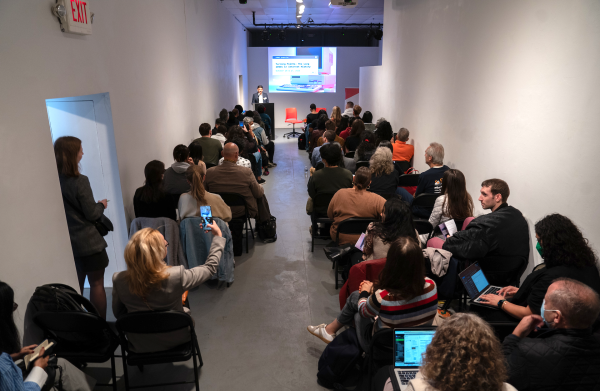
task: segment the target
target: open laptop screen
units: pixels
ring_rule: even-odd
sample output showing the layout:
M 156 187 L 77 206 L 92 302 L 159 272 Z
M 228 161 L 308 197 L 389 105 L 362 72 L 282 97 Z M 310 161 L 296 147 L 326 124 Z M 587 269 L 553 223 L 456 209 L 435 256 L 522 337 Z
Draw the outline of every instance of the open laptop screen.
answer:
M 395 367 L 419 367 L 421 364 L 423 354 L 434 336 L 435 330 L 420 330 L 396 329 L 394 332 L 394 358 Z
M 471 298 L 476 298 L 489 284 L 483 272 L 479 266 L 478 263 L 474 263 L 462 272 L 460 273 L 460 277 L 467 292 Z

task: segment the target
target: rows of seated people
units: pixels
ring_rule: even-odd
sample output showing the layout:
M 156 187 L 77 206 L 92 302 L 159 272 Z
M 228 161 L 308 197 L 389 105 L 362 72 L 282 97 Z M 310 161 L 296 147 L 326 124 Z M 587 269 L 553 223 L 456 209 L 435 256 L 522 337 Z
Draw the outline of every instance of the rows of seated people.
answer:
M 200 137 L 187 146 L 178 144 L 173 151 L 174 163 L 166 170 L 163 162 L 154 159 L 144 167 L 145 183 L 135 193 L 133 200 L 135 216 L 124 256 L 128 269 L 113 276 L 112 306 L 114 315 L 118 318 L 125 314 L 142 311 L 189 311 L 185 293 L 219 273 L 218 269 L 228 262 L 233 270 L 233 255 L 226 259 L 229 226 L 237 218 L 246 218 L 246 212 L 260 224 L 272 219 L 262 184 L 266 181 L 261 176 L 269 174 L 268 169 L 274 167 L 274 144 L 269 140 L 272 131 L 270 119 L 261 105 L 254 113 L 237 106 L 230 112 L 223 108 L 213 128 L 207 122 L 199 126 Z M 69 231 L 81 293 L 86 277 L 90 284 L 90 301 L 100 318 L 106 318 L 106 294 L 104 288 L 104 271 L 108 264 L 107 244 L 95 225 L 108 206 L 108 200 L 95 201 L 88 178 L 79 172 L 79 164 L 84 155 L 82 141 L 74 137 L 62 137 L 56 140 L 54 147 Z M 47 379 L 48 357 L 36 360 L 24 383 L 21 369 L 14 364 L 32 352 L 36 345 L 22 347 L 13 317 L 14 305 L 14 292 L 6 283 L 0 283 L 0 390 L 39 389 L 47 383 L 53 386 L 55 379 Z M 189 332 L 174 332 L 163 337 L 138 335 L 129 335 L 130 349 L 137 352 L 161 351 L 180 345 L 191 337 Z M 179 244 L 179 224 L 183 239 L 185 225 L 193 233 L 203 232 L 205 250 L 194 255 L 202 260 L 194 265 L 188 255 L 189 268 L 179 262 L 170 262 L 177 251 L 168 250 Z M 58 361 L 64 374 L 56 378 L 65 390 L 92 390 L 96 381 L 65 360 Z M 246 206 L 228 206 L 218 193 L 236 193 L 244 198 Z M 200 219 L 200 206 L 211 206 L 213 221 Z
M 535 224 L 536 248 L 543 260 L 520 284 L 530 256 L 529 226 L 520 211 L 507 203 L 510 193 L 509 185 L 501 179 L 483 179 L 478 200 L 488 213 L 474 218 L 474 206 L 462 171 L 444 165 L 444 147 L 438 143 L 432 142 L 425 151 L 425 162 L 430 168 L 420 174 L 415 187 L 398 187 L 400 177 L 411 172 L 414 149 L 409 143 L 409 131 L 403 127 L 394 135 L 390 123 L 382 119 L 370 130 L 365 127 L 373 121 L 370 111 L 360 117 L 362 108 L 349 102 L 343 115 L 336 106 L 331 117 L 313 105 L 307 119 L 306 140 L 312 168 L 308 186 L 307 214 L 330 218 L 330 226 L 311 224 L 311 233 L 317 227 L 322 235 L 328 232 L 336 245 L 349 250 L 335 262 L 346 264 L 346 284 L 340 292 L 340 313 L 332 322 L 308 327 L 309 333 L 330 344 L 345 326 L 354 327 L 360 348 L 367 353 L 375 334 L 381 329 L 441 325 L 423 357 L 424 365 L 408 390 L 522 390 L 595 389 L 600 387 L 600 280 L 597 257 L 576 225 L 566 216 L 551 213 Z M 439 288 L 453 258 L 461 268 L 477 262 L 491 284 L 503 287 L 497 293 L 481 295 L 481 305 L 470 304 L 465 314 L 438 308 Z M 339 223 L 351 218 L 373 219 L 366 229 L 362 250 L 358 249 L 359 235 L 336 235 Z M 493 328 L 513 324 L 514 330 L 501 344 Z M 395 389 L 387 371 L 383 370 L 379 389 Z M 437 227 L 452 220 L 457 224 L 457 231 L 451 235 Z M 414 200 L 425 194 L 434 194 L 432 204 L 417 206 Z M 415 222 L 430 222 L 430 231 L 420 236 Z M 331 195 L 329 205 L 313 204 L 313 200 L 324 194 Z

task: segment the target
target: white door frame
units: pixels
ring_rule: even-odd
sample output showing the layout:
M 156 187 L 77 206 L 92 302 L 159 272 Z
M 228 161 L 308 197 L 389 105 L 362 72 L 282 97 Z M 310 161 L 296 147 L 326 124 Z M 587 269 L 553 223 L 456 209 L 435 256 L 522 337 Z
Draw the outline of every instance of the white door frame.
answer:
M 103 171 L 109 174 L 104 176 L 110 180 L 105 181 L 107 188 L 107 199 L 111 200 L 109 207 L 105 212 L 114 225 L 114 232 L 108 234 L 113 236 L 113 240 L 117 271 L 121 271 L 126 270 L 126 265 L 124 259 L 124 250 L 128 240 L 128 232 L 122 193 L 117 155 L 109 93 L 102 93 L 98 94 L 63 98 L 47 99 L 46 102 L 64 102 L 93 101 L 96 121 L 96 126 L 99 143 L 99 150 L 102 162 Z M 112 287 L 112 275 L 109 276 L 105 275 L 105 287 Z

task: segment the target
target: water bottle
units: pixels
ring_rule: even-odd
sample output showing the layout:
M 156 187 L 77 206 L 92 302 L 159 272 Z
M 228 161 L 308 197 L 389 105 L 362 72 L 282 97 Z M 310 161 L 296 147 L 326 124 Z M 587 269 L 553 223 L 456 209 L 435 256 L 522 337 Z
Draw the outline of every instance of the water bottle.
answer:
M 308 176 L 308 168 L 306 165 L 304 169 L 305 178 L 309 177 Z

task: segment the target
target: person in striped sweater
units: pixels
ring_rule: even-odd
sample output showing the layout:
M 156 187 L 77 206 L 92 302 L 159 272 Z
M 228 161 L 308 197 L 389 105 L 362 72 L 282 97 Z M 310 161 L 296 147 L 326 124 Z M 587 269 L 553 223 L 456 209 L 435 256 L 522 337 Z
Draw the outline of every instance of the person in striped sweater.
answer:
M 425 264 L 421 248 L 414 238 L 404 236 L 395 240 L 388 251 L 386 263 L 376 282 L 364 281 L 359 285 L 359 290 L 352 293 L 348 298 L 345 305 L 337 319 L 330 323 L 307 327 L 309 332 L 327 343 L 332 342 L 336 334 L 344 325 L 349 326 L 354 322 L 358 338 L 362 348 L 366 351 L 370 343 L 372 335 L 379 330 L 385 328 L 411 327 L 422 325 L 431 325 L 437 311 L 437 291 L 435 283 L 430 279 L 425 277 Z

